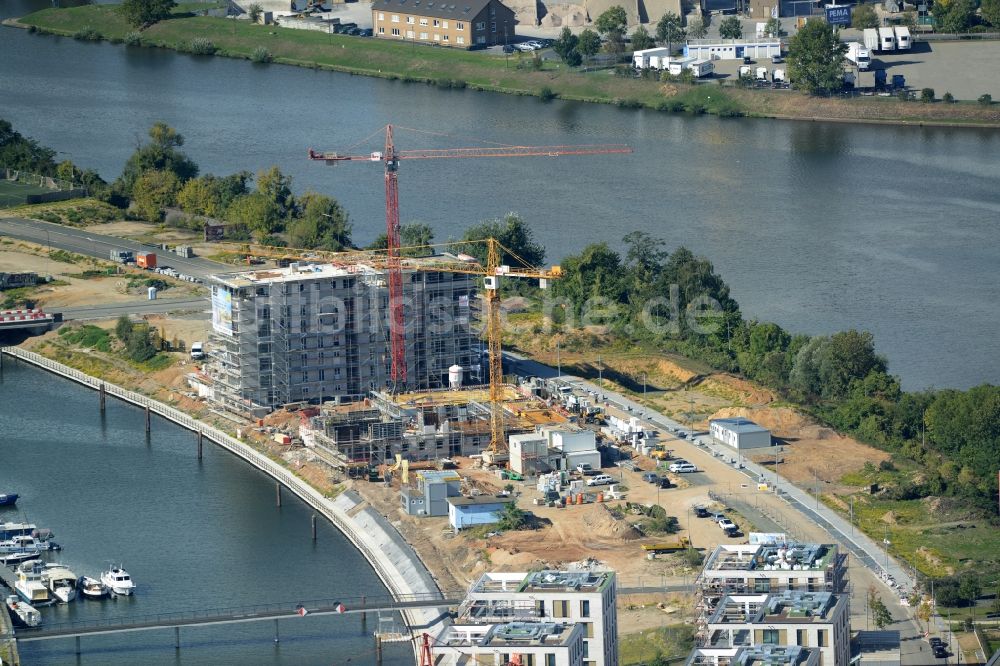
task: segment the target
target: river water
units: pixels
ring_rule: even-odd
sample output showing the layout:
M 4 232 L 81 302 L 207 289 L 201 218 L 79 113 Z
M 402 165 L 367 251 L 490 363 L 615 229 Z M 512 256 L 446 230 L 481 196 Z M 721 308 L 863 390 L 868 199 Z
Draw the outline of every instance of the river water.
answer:
M 487 142 L 522 144 L 628 143 L 636 149 L 633 155 L 403 162 L 400 172 L 401 218 L 431 223 L 440 242 L 457 237 L 468 225 L 516 209 L 530 222 L 554 262 L 592 242 L 607 241 L 616 246 L 627 232 L 641 229 L 711 258 L 747 315 L 777 322 L 793 332 L 826 333 L 853 327 L 869 329 L 907 388 L 962 387 L 1000 380 L 1000 280 L 1000 131 L 697 118 L 592 105 L 453 90 L 281 66 L 256 66 L 248 62 L 39 36 L 4 27 L 0 32 L 0 114 L 20 130 L 111 179 L 154 121 L 164 120 L 185 134 L 185 149 L 204 171 L 218 174 L 277 165 L 293 177 L 297 192 L 312 189 L 338 197 L 351 213 L 357 243 L 372 240 L 384 227 L 383 185 L 379 165 L 361 162 L 332 168 L 306 161 L 306 148 L 379 150 L 379 137 L 357 144 L 387 122 L 424 131 L 397 133 L 400 148 L 477 146 Z M 37 0 L 4 2 L 3 11 L 15 15 L 39 4 Z
M 329 523 L 319 521 L 317 543 L 310 539 L 310 508 L 286 491 L 280 508 L 275 507 L 274 484 L 266 476 L 225 451 L 207 442 L 199 463 L 193 434 L 155 416 L 150 440 L 146 442 L 143 411 L 109 398 L 104 418 L 100 416 L 96 392 L 5 357 L 0 378 L 0 490 L 20 493 L 17 509 L 0 509 L 0 521 L 27 520 L 52 529 L 64 550 L 45 559 L 62 562 L 77 574 L 95 576 L 111 562 L 123 564 L 138 584 L 134 597 L 100 601 L 86 600 L 40 609 L 45 624 L 288 602 L 290 617 L 279 622 L 280 643 L 274 644 L 273 622 L 181 629 L 181 650 L 175 652 L 173 630 L 82 639 L 83 656 L 76 658 L 73 638 L 19 644 L 23 663 L 35 665 L 86 664 L 105 666 L 142 664 L 323 664 L 374 663 L 373 631 L 378 622 L 370 617 L 365 632 L 359 615 L 299 618 L 292 614 L 297 604 L 312 599 L 349 599 L 387 595 L 387 591 L 357 551 Z M 412 652 L 402 644 L 387 645 L 384 664 L 412 664 Z

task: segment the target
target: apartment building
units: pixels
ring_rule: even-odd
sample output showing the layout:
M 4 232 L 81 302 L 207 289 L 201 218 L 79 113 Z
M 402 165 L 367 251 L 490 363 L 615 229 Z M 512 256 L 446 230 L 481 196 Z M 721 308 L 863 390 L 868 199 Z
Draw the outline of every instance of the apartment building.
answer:
M 468 49 L 507 44 L 514 40 L 516 20 L 513 11 L 497 0 L 375 0 L 372 5 L 373 29 L 376 38 L 406 41 L 447 47 Z
M 815 649 L 819 654 L 818 666 L 848 666 L 850 655 L 849 595 L 797 590 L 786 590 L 769 594 L 745 594 L 727 595 L 713 608 L 708 608 L 699 621 L 698 638 L 703 647 L 716 649 L 758 646 L 792 646 Z
M 247 415 L 260 415 L 289 402 L 356 401 L 389 384 L 391 363 L 387 274 L 383 271 L 363 264 L 293 263 L 284 268 L 254 270 L 211 276 L 213 330 L 208 367 L 214 400 L 228 410 Z M 460 366 L 465 380 L 480 380 L 478 341 L 471 325 L 471 302 L 475 294 L 474 276 L 437 271 L 409 270 L 403 270 L 407 380 L 399 389 L 427 389 L 448 387 L 450 366 Z
M 695 648 L 684 663 L 684 666 L 819 666 L 820 662 L 819 650 L 794 646 L 756 645 L 747 647 L 727 648 Z
M 704 600 L 709 603 L 729 594 L 768 594 L 787 590 L 841 592 L 846 586 L 847 556 L 834 544 L 779 544 L 773 545 L 725 544 L 717 547 L 706 560 L 698 581 Z
M 435 666 L 502 666 L 515 663 L 525 666 L 584 666 L 583 625 L 548 622 L 522 621 L 496 624 L 455 624 L 447 627 L 430 647 Z
M 566 571 L 545 570 L 529 573 L 486 573 L 471 586 L 465 600 L 458 610 L 457 625 L 487 625 L 502 622 L 538 621 L 564 623 L 578 623 L 583 629 L 582 666 L 618 666 L 618 636 L 616 602 L 617 591 L 615 573 L 611 571 Z

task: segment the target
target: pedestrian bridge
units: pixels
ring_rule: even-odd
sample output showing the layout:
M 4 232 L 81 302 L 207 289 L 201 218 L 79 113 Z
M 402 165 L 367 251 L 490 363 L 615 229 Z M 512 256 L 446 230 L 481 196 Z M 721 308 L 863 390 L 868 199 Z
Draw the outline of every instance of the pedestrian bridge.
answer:
M 18 643 L 25 643 L 71 637 L 117 634 L 174 628 L 179 641 L 179 628 L 269 621 L 275 621 L 275 640 L 277 640 L 277 622 L 282 619 L 297 620 L 310 617 L 343 614 L 364 614 L 370 612 L 388 612 L 424 608 L 442 608 L 442 613 L 462 602 L 461 598 L 442 598 L 437 595 L 401 595 L 401 597 L 359 597 L 246 606 L 241 607 L 184 611 L 75 622 L 53 623 L 34 628 L 22 628 L 15 630 Z

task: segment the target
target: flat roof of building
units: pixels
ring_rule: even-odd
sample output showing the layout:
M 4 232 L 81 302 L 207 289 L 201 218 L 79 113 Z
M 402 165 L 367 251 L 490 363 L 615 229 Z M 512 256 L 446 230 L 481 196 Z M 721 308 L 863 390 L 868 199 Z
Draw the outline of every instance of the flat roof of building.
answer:
M 819 649 L 797 646 L 769 645 L 754 645 L 735 648 L 695 648 L 684 663 L 684 666 L 806 666 L 811 663 L 819 663 Z
M 470 586 L 470 594 L 479 593 L 521 593 L 560 592 L 581 593 L 603 591 L 614 579 L 615 575 L 613 571 L 596 571 L 542 570 L 533 572 L 486 572 Z
M 775 571 L 785 571 L 822 570 L 835 561 L 838 551 L 837 544 L 788 544 L 766 545 L 724 544 L 717 547 L 708 558 L 704 568 L 704 572 Z
M 820 623 L 830 621 L 834 610 L 842 601 L 843 596 L 824 591 L 784 590 L 779 592 L 764 594 L 727 595 L 717 606 L 707 622 L 711 624 L 725 624 Z
M 501 505 L 514 501 L 508 497 L 502 497 L 490 495 L 481 495 L 473 497 L 448 497 L 447 502 L 454 506 Z
M 723 418 L 719 419 L 714 419 L 710 420 L 710 424 L 715 423 L 722 425 L 726 429 L 741 434 L 748 433 L 765 432 L 769 433 L 770 431 L 754 422 L 744 418 Z
M 583 631 L 581 625 L 549 622 L 519 621 L 489 625 L 452 625 L 445 629 L 435 642 L 435 647 L 475 647 L 487 650 L 510 648 L 549 647 L 566 647 Z
M 415 472 L 415 476 L 419 478 L 424 483 L 436 483 L 454 481 L 461 481 L 461 477 L 459 473 L 453 470 L 420 470 Z

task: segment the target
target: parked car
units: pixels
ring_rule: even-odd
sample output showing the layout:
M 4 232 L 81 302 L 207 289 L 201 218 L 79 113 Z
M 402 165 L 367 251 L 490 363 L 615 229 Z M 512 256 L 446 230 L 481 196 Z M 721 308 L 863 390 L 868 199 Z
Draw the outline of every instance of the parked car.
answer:
M 699 506 L 694 508 L 695 513 L 696 517 L 701 518 L 707 518 L 711 516 L 711 514 L 708 510 L 703 507 Z
M 576 471 L 586 476 L 590 476 L 596 473 L 596 472 L 589 463 L 582 463 L 576 466 Z
M 586 483 L 587 486 L 591 486 L 606 485 L 613 483 L 614 479 L 610 475 L 606 474 L 598 474 L 588 479 Z
M 658 485 L 660 489 L 665 489 L 673 487 L 673 485 L 668 477 L 664 476 L 663 477 L 659 477 L 658 481 Z
M 939 646 L 943 647 L 946 645 L 940 637 L 935 636 L 930 638 L 929 642 L 932 647 L 937 647 Z
M 724 518 L 720 520 L 719 519 L 718 524 L 721 529 L 727 532 L 737 529 L 737 525 L 727 518 Z
M 753 64 L 752 58 L 748 56 L 744 56 L 743 59 L 743 63 L 744 65 L 748 65 Z
M 698 471 L 696 466 L 690 463 L 674 463 L 669 466 L 669 471 L 675 473 L 690 473 Z
M 942 645 L 938 645 L 933 647 L 933 653 L 935 658 L 947 658 L 948 654 L 947 650 Z
M 779 55 L 777 55 L 772 58 L 772 63 L 775 64 L 780 64 L 784 62 L 783 58 Z
M 657 473 L 653 472 L 646 472 L 642 474 L 642 480 L 649 483 L 657 483 L 660 477 Z
M 373 35 L 373 29 L 369 28 L 368 28 L 361 30 L 360 36 L 367 37 L 372 37 Z
M 516 51 L 515 45 L 507 44 L 502 47 L 503 54 L 504 53 L 509 54 L 515 52 L 515 49 Z

